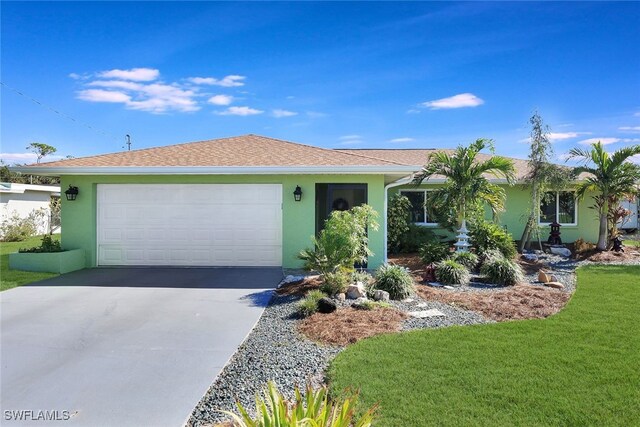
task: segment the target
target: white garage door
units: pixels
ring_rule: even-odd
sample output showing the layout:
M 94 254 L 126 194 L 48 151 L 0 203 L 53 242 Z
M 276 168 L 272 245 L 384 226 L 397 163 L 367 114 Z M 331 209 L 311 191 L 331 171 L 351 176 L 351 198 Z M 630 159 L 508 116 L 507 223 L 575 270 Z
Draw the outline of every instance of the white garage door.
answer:
M 98 265 L 239 266 L 280 266 L 282 262 L 282 185 L 205 184 L 99 184 L 97 190 L 97 227 Z

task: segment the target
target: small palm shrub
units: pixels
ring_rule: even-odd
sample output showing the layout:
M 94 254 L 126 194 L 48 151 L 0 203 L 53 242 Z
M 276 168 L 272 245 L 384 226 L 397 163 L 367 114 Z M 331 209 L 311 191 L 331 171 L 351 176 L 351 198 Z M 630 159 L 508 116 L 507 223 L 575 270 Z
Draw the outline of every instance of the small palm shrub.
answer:
M 513 260 L 502 257 L 487 259 L 481 268 L 481 274 L 485 275 L 490 282 L 493 283 L 504 286 L 512 286 L 524 280 L 524 275 L 520 266 Z
M 334 427 L 369 427 L 374 419 L 377 405 L 370 408 L 360 416 L 356 417 L 356 408 L 358 401 L 358 393 L 347 392 L 343 399 L 333 400 L 329 398 L 326 386 L 314 391 L 311 385 L 307 384 L 304 397 L 296 385 L 294 392 L 295 400 L 291 402 L 287 401 L 271 380 L 263 392 L 263 396 L 256 395 L 256 418 L 252 418 L 244 407 L 238 401 L 236 404 L 240 415 L 226 411 L 220 411 L 234 418 L 234 426 L 241 427 L 296 427 L 311 426 Z
M 404 253 L 413 253 L 418 252 L 421 246 L 430 241 L 436 240 L 437 237 L 433 231 L 428 228 L 411 223 L 408 226 L 408 231 L 401 235 L 399 242 L 399 252 Z
M 298 302 L 298 312 L 302 317 L 307 317 L 317 312 L 318 308 L 318 303 L 321 298 L 326 297 L 326 294 L 319 290 L 310 290 L 307 294 L 303 299 Z
M 458 284 L 463 285 L 467 285 L 470 280 L 470 274 L 468 270 L 465 266 L 450 259 L 446 259 L 435 264 L 435 271 L 436 279 L 441 283 L 448 285 Z
M 324 274 L 324 283 L 321 285 L 320 290 L 328 295 L 332 296 L 336 294 L 345 292 L 348 286 L 352 281 L 351 279 L 352 275 L 350 271 L 341 267 L 337 271 Z
M 412 294 L 414 290 L 414 281 L 410 274 L 408 269 L 397 265 L 385 264 L 378 268 L 375 275 L 375 288 L 388 292 L 391 299 L 402 299 L 406 298 Z
M 449 256 L 450 252 L 447 244 L 435 241 L 431 241 L 422 245 L 419 250 L 419 255 L 422 261 L 426 264 L 436 263 L 445 259 Z
M 479 254 L 492 249 L 497 249 L 507 258 L 512 259 L 516 257 L 517 253 L 516 247 L 511 235 L 499 225 L 489 221 L 482 220 L 472 222 L 470 229 L 471 242 Z
M 470 270 L 474 269 L 478 264 L 479 259 L 477 255 L 471 252 L 466 252 L 456 251 L 448 258 L 464 266 Z

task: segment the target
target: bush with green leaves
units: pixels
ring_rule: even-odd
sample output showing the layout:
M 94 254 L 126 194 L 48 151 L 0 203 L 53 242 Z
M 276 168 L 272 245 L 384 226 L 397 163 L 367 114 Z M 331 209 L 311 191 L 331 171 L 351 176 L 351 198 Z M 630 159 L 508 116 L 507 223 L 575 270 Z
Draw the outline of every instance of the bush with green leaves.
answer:
M 307 317 L 317 312 L 318 308 L 318 303 L 320 299 L 327 296 L 325 293 L 319 290 L 310 290 L 307 294 L 303 299 L 299 301 L 297 306 L 298 312 L 302 317 Z
M 26 249 L 21 247 L 18 252 L 23 253 L 49 253 L 62 252 L 63 250 L 59 241 L 54 239 L 49 235 L 44 235 L 40 246 L 38 246 Z
M 328 295 L 333 296 L 336 294 L 345 292 L 347 288 L 352 282 L 352 272 L 347 269 L 340 268 L 335 271 L 324 274 L 324 281 L 320 288 L 320 290 Z
M 408 231 L 403 234 L 400 238 L 399 247 L 399 252 L 404 253 L 417 253 L 421 246 L 430 241 L 436 240 L 438 238 L 431 229 L 411 223 L 410 222 Z
M 375 278 L 369 273 L 365 270 L 357 270 L 353 272 L 352 279 L 352 283 L 360 282 L 364 285 L 366 293 L 368 298 L 372 298 L 375 291 Z
M 481 273 L 492 283 L 504 286 L 511 286 L 523 281 L 524 279 L 524 274 L 522 268 L 513 260 L 502 257 L 493 257 L 484 262 L 481 268 Z
M 403 237 L 410 229 L 409 223 L 410 225 L 409 219 L 411 207 L 411 202 L 407 197 L 400 194 L 395 194 L 389 199 L 387 211 L 387 243 L 388 251 L 392 253 L 399 253 Z
M 470 252 L 456 251 L 448 258 L 464 266 L 468 269 L 471 270 L 475 269 L 479 261 L 479 257 L 474 253 Z
M 489 221 L 483 220 L 479 220 L 470 224 L 470 231 L 471 243 L 477 252 L 481 254 L 487 250 L 496 249 L 500 251 L 506 258 L 513 259 L 517 254 L 515 243 L 510 233 L 499 225 Z
M 25 218 L 15 211 L 4 218 L 0 224 L 0 240 L 7 242 L 13 242 L 22 241 L 32 236 L 36 235 L 39 231 L 44 229 L 46 222 L 47 213 L 45 209 L 40 209 L 31 211 Z
M 434 240 L 426 243 L 421 246 L 419 250 L 419 255 L 423 263 L 427 264 L 435 263 L 443 260 L 447 258 L 450 254 L 449 244 L 443 243 Z
M 389 303 L 381 301 L 373 301 L 369 299 L 368 299 L 352 305 L 352 307 L 356 309 L 364 310 L 369 311 L 374 310 L 378 308 L 388 308 L 393 307 Z
M 388 292 L 391 299 L 397 300 L 406 298 L 414 292 L 414 281 L 407 268 L 391 264 L 384 264 L 377 269 L 375 275 L 375 289 L 382 290 Z
M 358 402 L 358 394 L 347 390 L 343 394 L 344 398 L 330 399 L 326 385 L 316 390 L 308 382 L 304 397 L 298 387 L 294 388 L 294 401 L 289 402 L 277 388 L 274 382 L 269 381 L 261 396 L 256 394 L 256 418 L 252 417 L 239 401 L 236 403 L 239 414 L 227 411 L 220 411 L 233 418 L 233 425 L 239 427 L 309 427 L 313 426 L 324 427 L 370 427 L 375 417 L 377 404 L 365 411 L 357 410 Z
M 325 227 L 316 237 L 312 237 L 313 248 L 301 251 L 298 257 L 303 260 L 305 269 L 318 272 L 323 275 L 335 271 L 341 267 L 351 269 L 357 263 L 363 264 L 367 262 L 368 257 L 373 254 L 368 247 L 367 230 L 378 230 L 377 213 L 374 209 L 367 205 L 361 205 L 346 211 L 333 211 L 325 223 Z
M 446 259 L 435 264 L 435 271 L 436 279 L 441 283 L 447 285 L 453 285 L 457 284 L 462 285 L 467 285 L 470 280 L 470 275 L 469 270 L 465 266 L 450 259 Z

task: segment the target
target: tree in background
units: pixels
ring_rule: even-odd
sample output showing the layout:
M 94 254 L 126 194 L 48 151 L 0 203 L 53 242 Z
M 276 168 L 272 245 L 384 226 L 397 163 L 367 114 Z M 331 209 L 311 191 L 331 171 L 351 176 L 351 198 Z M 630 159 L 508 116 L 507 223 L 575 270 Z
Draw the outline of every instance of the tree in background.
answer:
M 25 148 L 37 155 L 37 163 L 40 163 L 40 160 L 48 155 L 55 153 L 57 150 L 56 148 L 47 144 L 35 142 L 32 142 Z
M 535 232 L 541 250 L 542 246 L 538 224 L 538 218 L 540 211 L 541 198 L 548 189 L 558 189 L 567 184 L 571 177 L 571 170 L 551 163 L 550 161 L 553 155 L 553 149 L 549 137 L 550 130 L 543 122 L 542 118 L 536 110 L 529 120 L 532 127 L 530 134 L 530 152 L 528 158 L 529 171 L 523 180 L 531 186 L 531 205 L 528 213 L 528 217 L 518 248 L 519 252 L 529 248 L 532 236 Z
M 615 231 L 615 224 L 610 224 L 616 217 L 615 213 L 624 197 L 634 197 L 638 191 L 638 183 L 640 179 L 640 166 L 633 164 L 629 160 L 632 156 L 640 155 L 640 144 L 622 148 L 611 154 L 607 153 L 600 140 L 588 149 L 580 148 L 571 149 L 569 153 L 569 159 L 577 159 L 583 162 L 584 166 L 579 166 L 574 169 L 576 174 L 587 173 L 587 178 L 577 186 L 577 197 L 582 198 L 589 192 L 597 193 L 591 197 L 594 201 L 593 209 L 597 209 L 600 223 L 597 249 L 602 251 L 607 249 L 610 237 L 609 230 Z

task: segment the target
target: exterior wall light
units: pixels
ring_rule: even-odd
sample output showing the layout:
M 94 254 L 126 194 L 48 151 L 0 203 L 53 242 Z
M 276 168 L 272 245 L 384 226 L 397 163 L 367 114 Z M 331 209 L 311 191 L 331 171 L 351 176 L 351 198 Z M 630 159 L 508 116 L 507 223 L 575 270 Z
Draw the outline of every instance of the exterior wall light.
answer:
M 297 202 L 301 201 L 302 193 L 301 187 L 300 186 L 296 186 L 296 188 L 294 192 L 293 191 L 294 199 Z
M 69 189 L 68 188 L 65 192 L 66 198 L 68 201 L 72 201 L 76 200 L 77 196 L 79 192 L 78 187 L 72 186 L 70 184 Z

